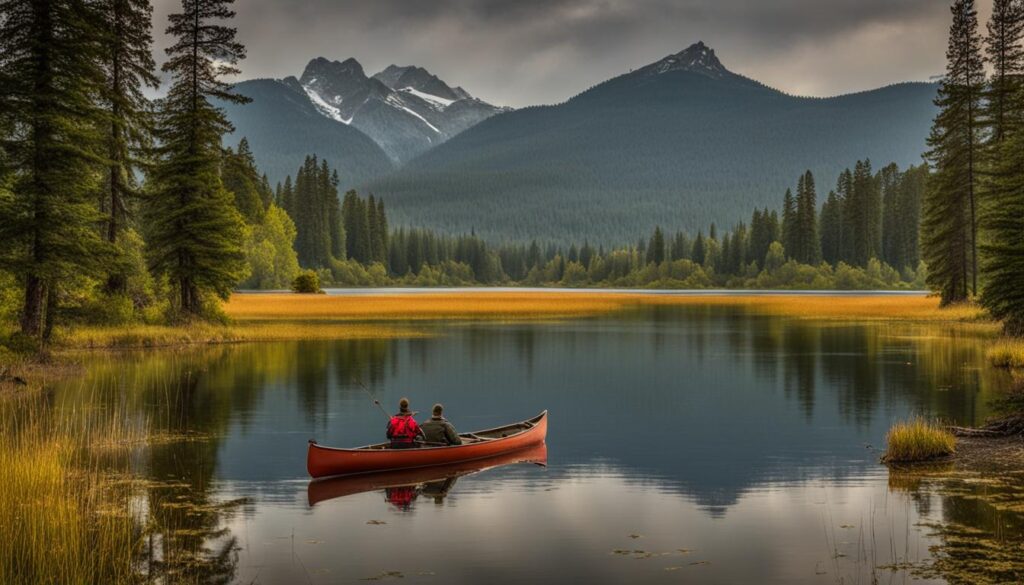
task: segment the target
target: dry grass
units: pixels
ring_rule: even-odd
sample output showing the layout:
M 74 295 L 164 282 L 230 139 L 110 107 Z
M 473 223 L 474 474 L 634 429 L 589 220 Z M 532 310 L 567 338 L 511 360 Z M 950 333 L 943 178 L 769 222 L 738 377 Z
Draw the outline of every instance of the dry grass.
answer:
M 129 492 L 110 486 L 108 473 L 97 461 L 80 451 L 90 436 L 113 436 L 119 432 L 116 425 L 86 432 L 83 438 L 80 428 L 73 431 L 70 426 L 55 428 L 41 416 L 39 407 L 7 404 L 0 422 L 0 435 L 4 443 L 0 453 L 0 532 L 4 540 L 0 550 L 0 583 L 128 583 L 134 580 L 133 560 L 142 546 L 142 540 L 131 508 Z
M 949 456 L 955 453 L 957 440 L 955 436 L 937 422 L 918 417 L 909 421 L 897 423 L 891 427 L 886 437 L 887 447 L 883 460 L 887 463 L 904 463 L 930 461 Z
M 987 351 L 987 356 L 991 364 L 997 367 L 1012 368 L 1024 368 L 1024 339 L 1015 338 L 1011 339 L 1002 339 L 993 344 Z
M 377 339 L 418 337 L 426 334 L 407 327 L 344 323 L 279 321 L 275 322 L 240 321 L 229 325 L 205 324 L 192 324 L 185 326 L 155 326 L 143 325 L 119 327 L 86 327 L 73 329 L 60 338 L 61 345 L 77 348 L 95 349 L 114 348 L 144 348 L 202 344 L 303 339 Z
M 238 321 L 288 319 L 311 320 L 367 320 L 492 319 L 501 320 L 580 317 L 614 312 L 640 306 L 736 306 L 762 313 L 821 319 L 884 320 L 943 322 L 972 322 L 985 320 L 983 310 L 971 304 L 939 309 L 938 298 L 919 296 L 841 295 L 650 295 L 630 293 L 570 292 L 503 292 L 472 291 L 454 293 L 351 295 L 235 294 L 225 306 L 226 313 Z
M 612 312 L 623 308 L 628 300 L 624 295 L 547 292 L 481 292 L 361 295 L 304 295 L 284 294 L 234 295 L 224 307 L 226 313 L 237 321 L 286 319 L 309 320 L 376 321 L 453 319 L 458 320 L 506 320 L 577 317 Z

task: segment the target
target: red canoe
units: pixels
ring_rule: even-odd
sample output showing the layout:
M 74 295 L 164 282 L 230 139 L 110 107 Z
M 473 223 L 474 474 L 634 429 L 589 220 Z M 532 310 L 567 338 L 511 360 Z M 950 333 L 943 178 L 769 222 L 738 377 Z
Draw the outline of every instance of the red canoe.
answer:
M 331 477 L 311 480 L 307 488 L 308 502 L 310 506 L 328 500 L 365 492 L 397 487 L 411 486 L 457 478 L 497 467 L 514 464 L 527 463 L 546 465 L 547 457 L 547 447 L 543 442 L 530 447 L 482 459 L 445 465 L 353 475 Z
M 351 449 L 332 448 L 319 445 L 314 441 L 309 442 L 307 457 L 307 471 L 314 478 L 427 467 L 479 460 L 545 443 L 547 427 L 547 410 L 532 419 L 492 429 L 460 434 L 464 444 L 453 446 L 423 447 L 415 449 L 388 449 L 388 443 L 377 444 Z

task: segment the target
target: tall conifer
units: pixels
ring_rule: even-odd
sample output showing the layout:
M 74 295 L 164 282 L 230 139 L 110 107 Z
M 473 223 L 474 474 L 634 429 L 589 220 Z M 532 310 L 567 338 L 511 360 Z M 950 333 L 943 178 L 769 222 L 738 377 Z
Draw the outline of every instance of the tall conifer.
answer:
M 235 30 L 220 23 L 235 16 L 229 7 L 233 0 L 182 0 L 182 12 L 171 15 L 167 34 L 177 41 L 166 50 L 169 58 L 162 68 L 173 80 L 169 93 L 161 102 L 158 115 L 158 159 L 152 175 L 154 187 L 147 208 L 147 243 L 151 268 L 156 272 L 169 276 L 177 294 L 176 303 L 184 317 L 201 313 L 203 298 L 210 292 L 225 299 L 246 271 L 243 243 L 244 223 L 221 179 L 221 137 L 233 129 L 223 112 L 212 100 L 243 103 L 249 100 L 234 93 L 220 77 L 239 73 L 234 64 L 245 57 L 245 49 L 235 38 Z
M 923 206 L 922 219 L 922 256 L 928 266 L 928 284 L 941 293 L 943 304 L 967 299 L 972 290 L 976 291 L 977 276 L 976 231 L 976 211 L 977 165 L 981 142 L 981 129 L 978 115 L 984 78 L 977 27 L 977 19 L 973 0 L 956 0 L 951 8 L 952 17 L 947 54 L 947 73 L 940 85 L 936 103 L 940 110 L 934 121 L 928 141 L 929 150 L 926 156 L 934 169 Z
M 99 107 L 105 76 L 101 67 L 100 18 L 93 5 L 83 0 L 0 0 L 0 127 L 10 131 L 1 136 L 4 154 L 0 158 L 11 181 L 10 195 L 0 194 L 0 265 L 17 275 L 25 287 L 20 320 L 21 332 L 36 338 L 47 338 L 53 323 L 58 286 L 69 276 L 99 272 L 100 260 L 108 249 L 96 228 L 102 221 L 96 203 L 100 167 L 96 164 L 105 160 L 104 137 L 99 128 L 104 115 Z

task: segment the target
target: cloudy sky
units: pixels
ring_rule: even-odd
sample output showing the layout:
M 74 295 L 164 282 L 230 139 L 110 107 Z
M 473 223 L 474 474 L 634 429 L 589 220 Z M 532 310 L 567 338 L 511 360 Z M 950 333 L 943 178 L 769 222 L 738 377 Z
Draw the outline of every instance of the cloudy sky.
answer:
M 793 94 L 822 96 L 840 94 L 907 80 L 925 80 L 943 71 L 949 13 L 947 0 L 236 0 L 236 25 L 248 51 L 241 78 L 298 76 L 311 57 L 356 58 L 370 75 L 391 64 L 424 66 L 452 85 L 461 85 L 475 95 L 496 104 L 516 106 L 558 102 L 611 77 L 679 51 L 700 39 L 712 47 L 727 68 Z M 154 0 L 155 30 L 161 60 L 167 14 L 178 9 L 180 0 Z M 979 0 L 979 17 L 987 18 L 991 0 Z

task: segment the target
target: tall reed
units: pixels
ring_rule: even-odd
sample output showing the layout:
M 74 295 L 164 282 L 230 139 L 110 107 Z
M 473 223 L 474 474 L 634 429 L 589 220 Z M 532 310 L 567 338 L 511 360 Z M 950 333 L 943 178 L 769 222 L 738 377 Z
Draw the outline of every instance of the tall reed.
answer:
M 131 494 L 123 482 L 111 482 L 111 475 L 119 471 L 107 453 L 95 453 L 90 444 L 104 437 L 109 442 L 130 433 L 123 419 L 116 416 L 101 426 L 91 422 L 86 425 L 53 417 L 43 397 L 9 399 L 0 404 L 0 486 L 0 583 L 59 583 L 63 584 L 130 583 L 137 581 L 133 565 L 142 545 L 141 530 L 132 506 Z

